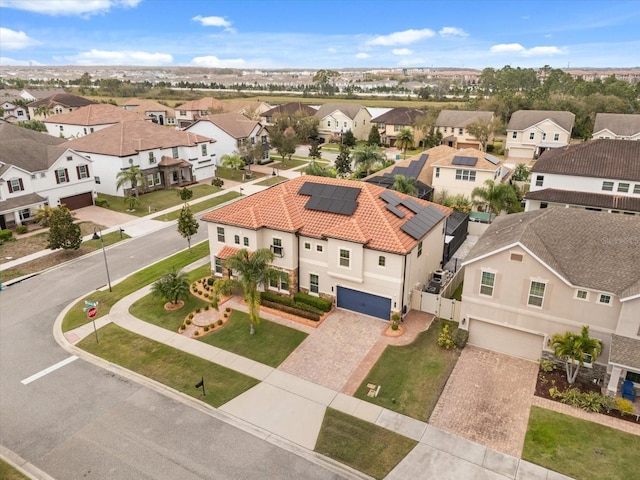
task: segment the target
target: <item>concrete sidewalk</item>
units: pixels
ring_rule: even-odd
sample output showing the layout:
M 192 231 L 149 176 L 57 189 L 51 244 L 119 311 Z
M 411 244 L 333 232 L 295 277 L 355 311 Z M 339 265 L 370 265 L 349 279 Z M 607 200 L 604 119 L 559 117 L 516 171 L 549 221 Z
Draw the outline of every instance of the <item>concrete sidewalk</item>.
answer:
M 96 324 L 101 326 L 111 322 L 138 334 L 208 360 L 259 380 L 259 384 L 221 406 L 218 410 L 243 423 L 281 439 L 283 445 L 293 444 L 304 450 L 313 452 L 327 407 L 335 409 L 395 432 L 419 442 L 413 451 L 399 463 L 389 475 L 389 479 L 454 479 L 467 478 L 493 480 L 516 479 L 565 480 L 569 478 L 522 460 L 448 433 L 422 422 L 303 379 L 285 372 L 137 319 L 128 313 L 132 304 L 149 293 L 152 287 L 148 286 L 123 299 L 114 305 L 108 315 L 99 319 Z M 87 324 L 63 335 L 68 347 L 93 332 L 93 325 Z M 247 309 L 241 302 L 234 302 L 234 308 Z M 78 352 L 85 360 L 90 357 Z M 63 312 L 56 325 L 60 325 Z

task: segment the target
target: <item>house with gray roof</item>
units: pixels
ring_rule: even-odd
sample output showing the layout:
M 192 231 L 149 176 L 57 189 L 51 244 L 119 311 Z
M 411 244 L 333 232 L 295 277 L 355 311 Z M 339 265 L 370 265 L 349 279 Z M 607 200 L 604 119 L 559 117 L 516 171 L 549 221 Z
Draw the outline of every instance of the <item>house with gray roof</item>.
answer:
M 382 144 L 394 147 L 397 135 L 402 129 L 407 128 L 414 133 L 414 138 L 417 144 L 420 139 L 415 137 L 422 137 L 422 132 L 415 131 L 416 121 L 426 114 L 422 111 L 414 108 L 404 107 L 397 107 L 391 109 L 384 113 L 372 119 L 371 122 L 377 124 L 378 129 L 381 138 Z
M 98 103 L 77 95 L 64 93 L 55 93 L 49 96 L 33 101 L 27 105 L 30 119 L 43 120 L 53 115 L 68 113 L 72 112 L 77 109 L 89 105 Z
M 640 140 L 640 114 L 597 113 L 595 120 L 592 139 L 612 139 L 633 140 L 637 141 Z
M 358 104 L 344 103 L 326 103 L 319 108 L 315 115 L 319 122 L 318 132 L 321 137 L 328 141 L 340 141 L 341 135 L 350 130 L 351 130 L 357 140 L 366 140 L 370 131 L 371 125 L 371 115 L 368 109 L 362 105 Z
M 575 145 L 549 150 L 540 156 L 531 170 L 531 181 L 530 190 L 525 197 L 525 211 L 556 206 L 600 210 L 613 213 L 640 214 L 640 142 L 627 140 L 598 139 Z
M 274 117 L 281 116 L 290 117 L 296 115 L 301 115 L 314 116 L 318 109 L 301 102 L 290 102 L 288 103 L 275 106 L 265 111 L 261 115 L 262 121 L 266 124 L 273 124 Z
M 55 206 L 63 204 L 72 210 L 94 204 L 95 188 L 92 160 L 63 144 L 64 140 L 13 125 L 0 123 L 0 136 L 2 140 L 2 147 L 0 151 L 0 229 L 10 228 L 17 225 L 28 223 L 39 209 L 46 205 Z
M 468 131 L 468 126 L 476 122 L 483 122 L 488 123 L 492 121 L 494 117 L 494 113 L 489 111 L 442 110 L 439 114 L 434 127 L 443 135 L 442 144 L 450 147 L 459 149 L 468 148 L 482 149 L 481 142 Z M 489 141 L 494 140 L 490 137 Z
M 505 156 L 520 163 L 524 160 L 531 160 L 537 157 L 549 149 L 559 148 L 569 144 L 575 119 L 575 115 L 571 112 L 561 111 L 520 110 L 513 113 L 507 126 L 507 133 L 505 145 Z
M 552 356 L 551 339 L 554 334 L 563 334 L 567 331 L 579 332 L 584 325 L 589 326 L 591 336 L 602 341 L 603 351 L 597 359 L 588 359 L 582 373 L 590 380 L 595 380 L 615 394 L 623 380 L 630 380 L 640 386 L 640 253 L 637 242 L 640 237 L 640 217 L 564 208 L 550 208 L 499 217 L 492 223 L 466 257 L 461 310 L 461 327 L 469 331 L 469 344 L 534 361 Z

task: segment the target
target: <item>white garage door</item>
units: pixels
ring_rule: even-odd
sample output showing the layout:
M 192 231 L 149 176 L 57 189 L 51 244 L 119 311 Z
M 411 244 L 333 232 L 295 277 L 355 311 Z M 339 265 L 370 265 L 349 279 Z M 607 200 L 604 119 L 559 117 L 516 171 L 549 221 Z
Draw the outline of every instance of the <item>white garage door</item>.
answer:
M 505 326 L 489 323 L 474 319 L 471 319 L 469 325 L 469 336 L 468 343 L 478 347 L 510 355 L 535 361 L 539 360 L 541 356 L 543 345 L 543 336 L 519 330 Z
M 510 147 L 508 153 L 510 159 L 511 157 L 518 158 L 523 158 L 532 159 L 534 155 L 534 149 L 532 148 Z

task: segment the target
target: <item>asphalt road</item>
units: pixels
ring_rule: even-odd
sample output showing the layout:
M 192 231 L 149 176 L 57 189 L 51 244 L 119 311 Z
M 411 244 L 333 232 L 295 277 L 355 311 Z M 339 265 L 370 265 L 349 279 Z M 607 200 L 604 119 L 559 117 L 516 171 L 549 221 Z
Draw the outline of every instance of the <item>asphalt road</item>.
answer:
M 106 284 L 106 277 L 102 253 L 98 252 L 9 287 L 0 292 L 0 444 L 56 479 L 172 479 L 332 479 L 341 477 L 320 465 L 213 417 L 206 413 L 121 376 L 79 359 L 25 385 L 21 381 L 70 357 L 55 341 L 52 332 L 54 321 L 63 308 L 81 296 Z M 110 274 L 114 281 L 136 270 L 185 248 L 186 243 L 173 225 L 153 234 L 128 241 L 107 250 Z M 206 226 L 201 224 L 200 231 L 191 243 L 206 239 Z

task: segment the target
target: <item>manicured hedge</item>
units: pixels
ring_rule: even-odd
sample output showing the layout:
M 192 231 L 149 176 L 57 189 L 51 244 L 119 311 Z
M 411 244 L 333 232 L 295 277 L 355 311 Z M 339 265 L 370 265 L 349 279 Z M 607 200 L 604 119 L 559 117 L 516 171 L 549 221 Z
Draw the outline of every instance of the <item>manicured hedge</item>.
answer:
M 0 242 L 2 242 L 13 239 L 13 233 L 12 231 L 8 229 L 3 229 L 5 230 L 0 230 Z
M 262 305 L 295 315 L 301 317 L 314 321 L 318 321 L 321 317 L 320 313 L 303 310 L 298 308 L 280 303 L 274 302 L 264 299 L 261 302 Z
M 329 312 L 332 307 L 332 302 L 326 299 L 310 295 L 302 292 L 294 293 L 294 298 L 295 302 L 299 304 L 302 303 L 316 308 L 324 312 Z

